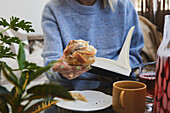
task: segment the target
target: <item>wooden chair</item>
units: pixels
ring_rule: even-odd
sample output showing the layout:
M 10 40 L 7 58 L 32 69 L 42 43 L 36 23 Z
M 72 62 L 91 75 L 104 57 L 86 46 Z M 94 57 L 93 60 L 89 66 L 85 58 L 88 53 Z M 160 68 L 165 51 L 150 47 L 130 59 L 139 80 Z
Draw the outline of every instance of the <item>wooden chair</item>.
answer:
M 148 19 L 159 28 L 159 32 L 160 30 L 163 34 L 164 20 L 165 15 L 169 14 L 170 16 L 170 0 L 139 0 L 140 4 L 139 2 L 140 5 L 139 5 L 141 9 L 141 11 L 139 11 L 139 15 L 141 15 L 147 18 Z M 155 13 L 154 11 L 154 4 L 157 4 L 156 11 Z

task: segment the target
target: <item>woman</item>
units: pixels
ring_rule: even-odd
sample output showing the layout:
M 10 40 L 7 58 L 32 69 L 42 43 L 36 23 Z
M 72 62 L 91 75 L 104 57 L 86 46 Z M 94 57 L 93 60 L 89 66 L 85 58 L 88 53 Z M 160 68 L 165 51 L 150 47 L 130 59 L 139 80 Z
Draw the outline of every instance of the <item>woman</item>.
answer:
M 44 50 L 42 55 L 45 61 L 45 65 L 52 61 L 56 60 L 60 60 L 64 59 L 63 55 L 63 51 L 70 40 L 75 40 L 82 39 L 87 41 L 97 49 L 96 57 L 102 57 L 116 60 L 117 59 L 127 34 L 129 30 L 132 26 L 135 26 L 130 48 L 130 61 L 131 67 L 138 64 L 142 62 L 140 55 L 140 52 L 144 44 L 143 36 L 142 31 L 139 25 L 138 16 L 135 10 L 133 5 L 130 0 L 116 0 L 114 6 L 116 6 L 114 10 L 108 6 L 104 7 L 107 0 L 52 0 L 48 2 L 44 9 L 42 17 L 42 26 L 44 34 Z M 92 89 L 97 88 L 101 85 L 100 76 L 86 72 L 90 70 L 90 67 L 72 66 L 68 65 L 65 61 L 55 64 L 50 71 L 55 75 L 46 74 L 50 80 L 59 81 L 62 85 L 71 86 L 75 89 Z

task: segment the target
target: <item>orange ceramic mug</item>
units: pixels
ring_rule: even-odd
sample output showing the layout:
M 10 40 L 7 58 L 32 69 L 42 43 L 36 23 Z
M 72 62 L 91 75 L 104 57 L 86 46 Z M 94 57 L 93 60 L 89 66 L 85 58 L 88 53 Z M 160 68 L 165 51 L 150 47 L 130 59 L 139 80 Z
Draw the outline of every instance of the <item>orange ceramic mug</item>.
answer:
M 112 106 L 113 110 L 117 113 L 144 113 L 145 111 L 146 94 L 146 85 L 143 83 L 135 81 L 120 81 L 113 83 L 113 93 L 112 91 L 113 101 Z

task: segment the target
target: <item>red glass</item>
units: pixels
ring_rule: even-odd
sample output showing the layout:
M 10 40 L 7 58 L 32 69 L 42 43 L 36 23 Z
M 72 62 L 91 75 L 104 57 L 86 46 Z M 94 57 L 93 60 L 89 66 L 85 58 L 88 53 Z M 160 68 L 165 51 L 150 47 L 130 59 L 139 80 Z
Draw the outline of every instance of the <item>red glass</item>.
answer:
M 155 81 L 156 75 L 155 71 L 147 71 L 149 72 L 144 72 L 139 75 L 139 81 L 140 81 L 146 84 L 147 88 L 147 96 L 152 97 L 153 97 L 154 93 Z
M 146 94 L 146 112 L 148 113 L 153 112 L 153 100 L 154 92 L 155 82 L 156 76 L 155 67 L 156 69 L 155 62 L 154 64 L 146 65 L 148 66 L 141 67 L 141 74 L 139 74 L 139 81 L 145 83 L 147 87 Z

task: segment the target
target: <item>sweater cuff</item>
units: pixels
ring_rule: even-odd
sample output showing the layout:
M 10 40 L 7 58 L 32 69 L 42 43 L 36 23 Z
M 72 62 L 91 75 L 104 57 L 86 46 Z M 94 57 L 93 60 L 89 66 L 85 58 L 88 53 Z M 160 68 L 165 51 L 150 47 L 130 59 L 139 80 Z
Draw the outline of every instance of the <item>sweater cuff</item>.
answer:
M 61 73 L 55 72 L 53 71 L 52 68 L 49 70 L 50 72 L 51 73 L 54 75 L 50 75 L 54 77 L 51 77 L 57 80 L 65 80 L 67 79 L 60 74 Z

